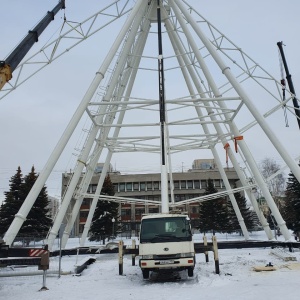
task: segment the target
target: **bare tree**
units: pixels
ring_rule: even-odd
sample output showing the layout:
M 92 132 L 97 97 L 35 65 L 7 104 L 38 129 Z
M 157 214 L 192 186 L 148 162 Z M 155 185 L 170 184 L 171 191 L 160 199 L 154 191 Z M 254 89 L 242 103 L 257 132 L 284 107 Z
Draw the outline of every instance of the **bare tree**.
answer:
M 279 171 L 281 167 L 274 159 L 266 157 L 266 158 L 262 160 L 259 166 L 260 170 L 262 174 L 265 179 L 274 200 L 279 210 L 282 211 L 282 203 L 281 201 L 284 196 L 285 192 L 285 185 L 286 179 L 282 173 L 278 173 L 275 177 L 270 177 L 274 174 Z
M 260 164 L 260 168 L 261 172 L 267 183 L 270 191 L 274 198 L 275 197 L 281 197 L 284 195 L 285 187 L 285 183 L 286 179 L 282 173 L 278 173 L 276 176 L 271 179 L 269 178 L 278 171 L 279 171 L 281 167 L 274 159 L 270 158 L 264 158 Z

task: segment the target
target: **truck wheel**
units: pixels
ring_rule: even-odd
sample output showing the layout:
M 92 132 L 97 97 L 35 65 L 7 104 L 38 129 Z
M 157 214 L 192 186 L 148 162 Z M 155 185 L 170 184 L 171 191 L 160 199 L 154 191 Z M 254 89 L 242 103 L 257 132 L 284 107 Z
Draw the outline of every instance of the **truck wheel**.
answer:
M 194 268 L 188 268 L 188 275 L 189 277 L 193 277 L 194 273 Z
M 142 271 L 143 277 L 144 279 L 148 279 L 149 277 L 149 270 L 145 269 L 143 270 Z

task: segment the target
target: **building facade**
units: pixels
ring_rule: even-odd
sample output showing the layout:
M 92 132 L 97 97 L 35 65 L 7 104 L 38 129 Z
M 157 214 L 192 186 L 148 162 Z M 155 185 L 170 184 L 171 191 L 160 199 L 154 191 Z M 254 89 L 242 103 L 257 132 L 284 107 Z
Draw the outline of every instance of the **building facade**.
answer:
M 195 160 L 191 169 L 186 172 L 182 172 L 172 173 L 174 202 L 176 203 L 180 201 L 195 198 L 203 195 L 207 186 L 208 179 L 212 179 L 217 190 L 222 191 L 225 187 L 220 175 L 219 171 L 216 167 L 212 159 L 208 160 Z M 115 196 L 156 201 L 161 201 L 161 190 L 160 173 L 142 174 L 121 174 L 118 172 L 109 172 L 110 177 L 115 189 Z M 118 223 L 122 229 L 122 232 L 137 234 L 139 227 L 141 218 L 143 214 L 152 213 L 158 213 L 161 209 L 160 205 L 148 204 L 133 204 L 122 203 L 119 207 L 119 214 Z M 87 193 L 91 194 L 91 198 L 85 198 L 82 203 L 78 217 L 73 229 L 72 235 L 77 236 L 81 236 L 89 211 L 92 199 L 92 195 L 95 193 L 99 179 L 101 173 L 95 173 L 89 186 Z M 192 226 L 196 226 L 199 215 L 199 202 L 176 206 L 177 209 L 187 212 L 192 222 Z M 224 168 L 225 172 L 232 188 L 234 188 L 238 180 L 237 174 L 233 168 Z M 71 174 L 63 174 L 63 193 Z M 169 192 L 169 198 L 171 202 L 171 192 Z M 71 203 L 70 212 L 73 205 Z
M 59 209 L 60 203 L 58 199 L 54 197 L 50 196 L 48 196 L 49 204 L 48 206 L 49 210 L 49 216 L 50 216 L 52 220 L 54 220 L 57 213 Z

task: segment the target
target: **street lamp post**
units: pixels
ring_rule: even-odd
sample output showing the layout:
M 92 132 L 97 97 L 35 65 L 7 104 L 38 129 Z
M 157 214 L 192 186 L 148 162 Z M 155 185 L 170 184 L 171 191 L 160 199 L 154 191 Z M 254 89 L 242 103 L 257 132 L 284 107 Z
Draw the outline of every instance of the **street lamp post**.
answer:
M 112 221 L 112 234 L 114 240 L 114 229 L 115 219 L 113 216 Z

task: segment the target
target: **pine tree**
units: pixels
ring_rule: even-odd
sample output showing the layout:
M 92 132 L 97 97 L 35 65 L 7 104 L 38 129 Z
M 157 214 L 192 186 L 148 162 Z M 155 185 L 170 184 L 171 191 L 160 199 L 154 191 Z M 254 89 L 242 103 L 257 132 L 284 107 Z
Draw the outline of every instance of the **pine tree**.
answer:
M 290 173 L 287 182 L 286 192 L 285 193 L 286 197 L 283 214 L 285 220 L 288 228 L 293 230 L 296 233 L 299 238 L 300 236 L 300 184 L 296 178 L 295 177 L 293 173 Z
M 200 231 L 204 233 L 212 229 L 214 235 L 216 231 L 220 232 L 224 232 L 226 229 L 228 221 L 227 211 L 227 207 L 226 202 L 224 198 L 219 198 L 207 201 L 200 204 L 199 211 L 199 223 Z M 214 186 L 212 179 L 208 179 L 208 182 L 206 190 L 204 194 L 205 195 L 213 194 L 219 192 Z
M 105 237 L 113 234 L 113 229 L 114 225 L 112 221 L 113 218 L 117 219 L 118 211 L 118 204 L 113 202 L 105 201 L 100 199 L 97 204 L 97 206 L 93 217 L 92 224 L 90 231 L 90 241 L 99 241 L 105 239 Z M 112 196 L 115 194 L 114 187 L 109 175 L 107 175 L 104 181 L 103 186 L 101 192 L 102 195 L 107 195 Z
M 23 199 L 21 199 L 20 194 L 20 189 L 22 182 L 22 174 L 21 169 L 22 168 L 18 167 L 16 174 L 11 177 L 9 187 L 10 185 L 10 189 L 8 192 L 4 192 L 5 198 L 0 208 L 0 236 L 3 236 L 8 229 L 10 225 L 14 219 L 15 215 L 19 210 L 23 202 Z
M 241 193 L 239 192 L 238 192 L 234 194 L 236 201 L 241 213 L 242 217 L 243 217 L 246 228 L 250 231 L 252 231 L 255 225 L 255 221 L 254 220 L 252 211 L 251 211 L 249 206 L 247 205 L 247 201 L 245 197 L 243 197 Z M 228 213 L 229 221 L 229 230 L 228 232 L 236 231 L 240 230 L 240 226 L 236 215 L 232 205 L 230 201 L 228 201 L 228 207 L 229 215 Z
M 49 210 L 49 202 L 46 187 L 44 186 L 38 196 L 27 217 L 25 221 L 20 229 L 18 236 L 26 237 L 28 242 L 32 239 L 40 238 L 44 238 L 52 225 L 52 221 L 50 217 Z M 20 190 L 21 197 L 24 201 L 29 193 L 36 180 L 38 176 L 35 172 L 34 166 L 32 167 L 31 172 L 25 177 Z

